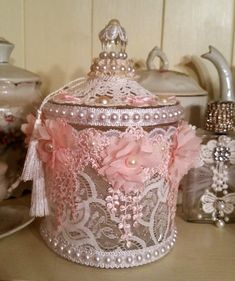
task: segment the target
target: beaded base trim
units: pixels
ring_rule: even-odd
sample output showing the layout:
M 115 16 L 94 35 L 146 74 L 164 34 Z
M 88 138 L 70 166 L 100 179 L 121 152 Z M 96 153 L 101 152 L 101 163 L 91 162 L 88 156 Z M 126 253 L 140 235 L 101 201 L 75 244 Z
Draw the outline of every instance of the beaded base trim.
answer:
M 81 106 L 66 105 L 58 106 L 58 104 L 51 103 L 49 102 L 44 106 L 43 111 L 47 119 L 48 118 L 52 118 L 63 117 L 68 123 L 73 124 L 83 125 L 90 126 L 103 126 L 122 127 L 135 126 L 141 124 L 141 126 L 153 126 L 163 124 L 175 123 L 181 119 L 183 114 L 183 108 L 179 104 L 171 106 L 167 106 L 158 108 L 135 108 L 129 109 L 125 108 L 121 109 L 109 108 L 100 108 Z
M 68 243 L 62 235 L 55 237 L 47 230 L 44 223 L 42 223 L 40 228 L 40 232 L 44 240 L 48 246 L 50 248 L 59 255 L 71 261 L 81 264 L 95 267 L 104 268 L 127 268 L 142 265 L 153 262 L 163 257 L 170 252 L 171 249 L 174 245 L 176 240 L 177 232 L 176 230 L 173 231 L 169 238 L 157 245 L 149 247 L 143 249 L 124 251 L 117 251 L 109 252 L 93 250 L 89 249 L 89 251 L 82 247 L 78 247 Z

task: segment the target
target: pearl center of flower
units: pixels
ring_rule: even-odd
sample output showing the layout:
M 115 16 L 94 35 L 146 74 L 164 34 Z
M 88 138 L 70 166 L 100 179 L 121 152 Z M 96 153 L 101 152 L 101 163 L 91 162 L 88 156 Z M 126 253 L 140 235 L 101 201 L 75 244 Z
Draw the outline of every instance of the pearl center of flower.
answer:
M 45 147 L 45 150 L 50 153 L 54 152 L 53 151 L 53 144 L 51 142 L 47 142 L 44 147 Z
M 134 168 L 137 164 L 137 160 L 133 157 L 131 157 L 127 159 L 127 166 L 132 167 Z

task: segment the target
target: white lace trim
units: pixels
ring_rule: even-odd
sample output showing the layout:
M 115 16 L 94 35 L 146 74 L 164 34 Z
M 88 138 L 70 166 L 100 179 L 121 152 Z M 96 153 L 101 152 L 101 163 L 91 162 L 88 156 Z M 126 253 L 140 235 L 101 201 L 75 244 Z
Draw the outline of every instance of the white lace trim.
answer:
M 80 246 L 76 246 L 66 240 L 61 234 L 56 237 L 50 233 L 49 233 L 44 224 L 42 224 L 41 227 L 40 232 L 42 236 L 49 248 L 50 248 L 58 254 L 63 257 L 74 262 L 85 265 L 103 268 L 125 268 L 137 266 L 146 264 L 157 260 L 161 258 L 167 254 L 171 249 L 173 247 L 176 240 L 177 232 L 176 230 L 173 231 L 169 237 L 169 238 L 158 244 L 154 246 L 143 248 L 145 249 L 131 250 L 126 250 L 124 251 L 120 250 L 109 252 L 87 248 L 86 245 Z

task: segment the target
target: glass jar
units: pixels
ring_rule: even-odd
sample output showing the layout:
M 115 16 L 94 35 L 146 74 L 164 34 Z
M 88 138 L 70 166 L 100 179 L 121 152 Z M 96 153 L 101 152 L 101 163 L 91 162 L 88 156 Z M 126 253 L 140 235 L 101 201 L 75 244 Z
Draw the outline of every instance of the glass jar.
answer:
M 233 124 L 235 103 L 231 102 L 215 102 L 208 105 L 206 124 L 206 130 L 198 130 L 198 135 L 202 137 L 202 141 L 200 155 L 200 159 L 197 168 L 192 169 L 182 181 L 183 193 L 183 212 L 186 220 L 194 222 L 203 222 L 214 223 L 219 227 L 223 227 L 226 222 L 235 222 L 235 135 L 233 131 Z

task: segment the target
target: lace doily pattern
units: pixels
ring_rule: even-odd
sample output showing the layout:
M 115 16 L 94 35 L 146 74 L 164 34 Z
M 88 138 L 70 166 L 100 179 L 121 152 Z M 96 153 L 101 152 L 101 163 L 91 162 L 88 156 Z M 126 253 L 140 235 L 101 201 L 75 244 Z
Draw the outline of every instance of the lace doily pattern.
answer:
M 130 217 L 130 226 L 132 234 L 127 243 L 122 238 L 122 229 L 119 227 L 122 222 L 122 216 L 110 211 L 107 207 L 106 197 L 109 196 L 108 188 L 109 184 L 101 179 L 93 169 L 89 168 L 84 172 L 79 172 L 79 177 L 78 188 L 79 192 L 77 196 L 79 205 L 76 219 L 72 218 L 69 208 L 63 216 L 63 221 L 59 228 L 56 227 L 55 217 L 53 213 L 54 207 L 51 201 L 51 215 L 46 218 L 41 227 L 41 233 L 44 239 L 50 248 L 60 255 L 75 262 L 97 267 L 110 268 L 119 268 L 136 266 L 154 261 L 162 257 L 170 251 L 174 244 L 176 235 L 174 225 L 175 208 L 171 204 L 167 204 L 167 199 L 173 191 L 162 179 L 156 177 L 147 184 L 145 189 L 140 195 L 140 202 L 143 215 L 135 218 L 136 226 Z M 131 213 L 127 210 L 126 214 Z
M 66 90 L 73 95 L 82 99 L 82 104 L 92 106 L 97 106 L 97 98 L 104 96 L 110 98 L 109 106 L 124 106 L 127 104 L 123 102 L 123 98 L 130 97 L 154 97 L 149 91 L 145 89 L 141 86 L 134 80 L 129 79 L 116 76 L 107 76 L 103 77 L 99 77 L 94 79 L 87 79 L 85 83 L 77 84 L 71 86 Z
M 179 104 L 170 106 L 166 106 L 157 108 L 137 108 L 133 109 L 123 108 L 114 108 L 77 106 L 71 105 L 59 105 L 52 102 L 48 102 L 44 107 L 43 112 L 46 118 L 55 118 L 62 117 L 67 123 L 85 126 L 115 127 L 142 126 L 154 126 L 174 123 L 180 120 L 183 116 L 183 108 Z
M 108 107 L 112 108 L 117 107 L 157 107 L 162 105 L 167 106 L 178 103 L 175 96 L 167 96 L 163 93 L 159 93 L 158 96 L 153 94 L 144 88 L 135 81 L 126 77 L 122 77 L 119 75 L 115 76 L 113 73 L 109 73 L 109 68 L 104 65 L 107 73 L 102 73 L 99 77 L 81 78 L 73 81 L 66 85 L 62 88 L 50 94 L 50 99 L 58 104 L 69 104 L 100 107 Z M 126 67 L 117 65 L 115 72 L 120 70 L 123 76 L 126 73 L 121 70 L 124 67 L 125 71 L 130 71 L 128 66 Z M 89 75 L 98 75 L 99 69 L 90 73 Z M 102 59 L 101 61 L 98 63 L 102 63 Z

